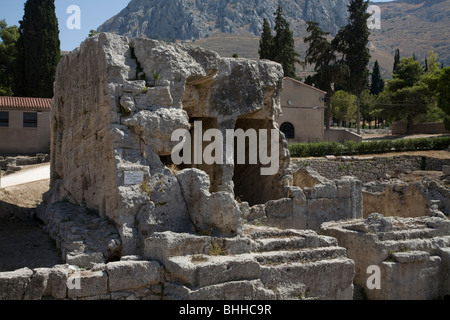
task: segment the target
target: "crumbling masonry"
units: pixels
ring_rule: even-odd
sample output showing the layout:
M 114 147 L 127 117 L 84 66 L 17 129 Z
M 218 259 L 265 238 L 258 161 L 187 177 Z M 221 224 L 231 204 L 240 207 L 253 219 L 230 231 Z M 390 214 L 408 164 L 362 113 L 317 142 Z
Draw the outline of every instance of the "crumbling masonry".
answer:
M 364 227 L 361 181 L 348 175 L 331 181 L 308 169 L 291 163 L 286 142 L 275 121 L 281 112 L 279 97 L 283 82 L 282 66 L 273 62 L 219 57 L 216 53 L 186 44 L 173 44 L 146 39 L 133 39 L 103 33 L 85 41 L 80 48 L 63 57 L 58 67 L 52 108 L 51 187 L 38 209 L 38 217 L 61 250 L 65 264 L 48 269 L 22 269 L 0 275 L 0 299 L 39 299 L 47 297 L 79 299 L 353 299 L 354 283 L 360 287 L 363 264 L 354 256 L 351 244 L 330 221 L 352 221 Z M 277 156 L 278 170 L 274 175 L 260 175 L 262 164 L 187 164 L 175 167 L 170 156 L 178 141 L 171 141 L 171 135 L 176 129 L 194 130 L 194 122 L 201 122 L 203 132 L 214 127 L 225 135 L 227 129 L 261 129 L 277 133 L 280 149 L 268 149 Z M 429 254 L 417 253 L 420 261 L 432 261 L 437 281 L 448 281 L 448 218 L 437 212 L 432 220 L 421 223 L 438 230 L 439 234 L 431 232 L 424 237 L 444 237 Z M 439 298 L 448 293 L 448 286 L 438 285 L 424 298 Z M 356 227 L 352 232 L 380 232 L 384 230 Z M 398 261 L 412 259 L 394 251 L 391 256 Z M 378 252 L 373 237 L 367 236 L 366 244 Z M 373 263 L 385 263 L 384 255 Z M 379 295 L 373 298 L 392 297 Z

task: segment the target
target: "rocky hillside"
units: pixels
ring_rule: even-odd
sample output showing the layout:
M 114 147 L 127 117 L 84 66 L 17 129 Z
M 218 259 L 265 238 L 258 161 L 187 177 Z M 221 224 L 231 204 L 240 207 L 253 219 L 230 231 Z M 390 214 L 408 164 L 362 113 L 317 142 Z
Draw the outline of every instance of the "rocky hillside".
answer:
M 236 53 L 241 57 L 258 58 L 258 44 L 263 18 L 267 18 L 274 25 L 274 13 L 279 0 L 132 0 L 126 8 L 99 27 L 99 31 L 116 33 L 133 37 L 145 37 L 170 40 L 190 40 L 203 47 L 217 51 L 221 56 L 230 56 Z M 450 65 L 450 29 L 449 25 L 450 7 L 450 0 L 398 0 L 393 2 L 376 3 L 381 9 L 381 30 L 372 30 L 370 45 L 372 58 L 370 68 L 375 60 L 379 61 L 384 77 L 391 77 L 394 50 L 399 48 L 402 56 L 410 56 L 414 53 L 418 59 L 424 60 L 430 49 L 438 53 L 440 62 L 444 62 L 446 66 Z M 334 35 L 347 21 L 347 6 L 350 0 L 280 0 L 294 32 L 298 52 L 304 57 L 307 48 L 303 42 L 307 20 L 319 21 L 323 29 Z
M 206 37 L 217 31 L 225 33 L 236 34 L 250 33 L 259 37 L 263 18 L 267 18 L 274 25 L 274 14 L 279 1 L 291 21 L 291 25 L 294 32 L 298 33 L 308 20 L 320 21 L 324 29 L 334 34 L 346 21 L 347 14 L 346 10 L 349 0 L 251 0 L 244 1 L 233 0 L 132 0 L 127 7 L 117 15 L 106 22 L 100 27 L 98 31 L 116 32 L 120 34 L 131 36 L 145 36 L 152 38 L 191 40 Z
M 430 49 L 438 53 L 440 62 L 443 62 L 446 67 L 450 65 L 450 30 L 450 0 L 397 0 L 399 1 L 384 3 L 377 3 L 381 9 L 381 30 L 374 30 L 371 37 L 372 41 L 372 47 L 385 52 L 391 52 L 399 47 L 402 57 L 415 54 L 417 58 L 423 61 L 427 55 Z

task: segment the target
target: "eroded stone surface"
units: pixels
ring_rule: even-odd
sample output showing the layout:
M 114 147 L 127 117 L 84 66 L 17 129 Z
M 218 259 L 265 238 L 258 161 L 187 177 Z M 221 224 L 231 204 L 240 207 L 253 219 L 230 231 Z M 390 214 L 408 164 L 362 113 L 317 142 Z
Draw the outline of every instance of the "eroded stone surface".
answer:
M 439 299 L 450 293 L 449 270 L 450 222 L 445 216 L 427 216 L 414 218 L 386 217 L 380 214 L 374 213 L 365 220 L 356 220 L 324 223 L 321 228 L 320 233 L 335 237 L 340 245 L 347 249 L 348 257 L 355 261 L 355 290 L 369 299 L 380 299 L 384 300 L 399 299 Z M 373 281 L 367 281 L 373 272 L 372 266 L 379 267 L 379 289 L 368 287 Z

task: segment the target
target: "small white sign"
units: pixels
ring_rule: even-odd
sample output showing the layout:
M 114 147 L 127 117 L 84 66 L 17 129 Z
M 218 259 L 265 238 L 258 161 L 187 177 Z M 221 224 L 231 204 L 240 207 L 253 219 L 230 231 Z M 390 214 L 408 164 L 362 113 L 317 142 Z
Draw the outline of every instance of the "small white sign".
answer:
M 124 184 L 127 185 L 135 185 L 142 184 L 142 183 L 144 180 L 144 173 L 140 171 L 136 172 L 124 172 Z

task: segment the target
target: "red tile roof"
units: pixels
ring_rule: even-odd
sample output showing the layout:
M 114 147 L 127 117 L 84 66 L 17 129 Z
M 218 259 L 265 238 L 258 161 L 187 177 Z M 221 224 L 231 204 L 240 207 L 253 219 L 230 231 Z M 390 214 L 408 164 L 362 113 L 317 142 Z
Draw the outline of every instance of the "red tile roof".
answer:
M 47 110 L 51 110 L 51 103 L 52 99 L 44 98 L 38 98 L 16 97 L 12 97 L 0 96 L 0 108 L 7 108 L 24 109 Z

